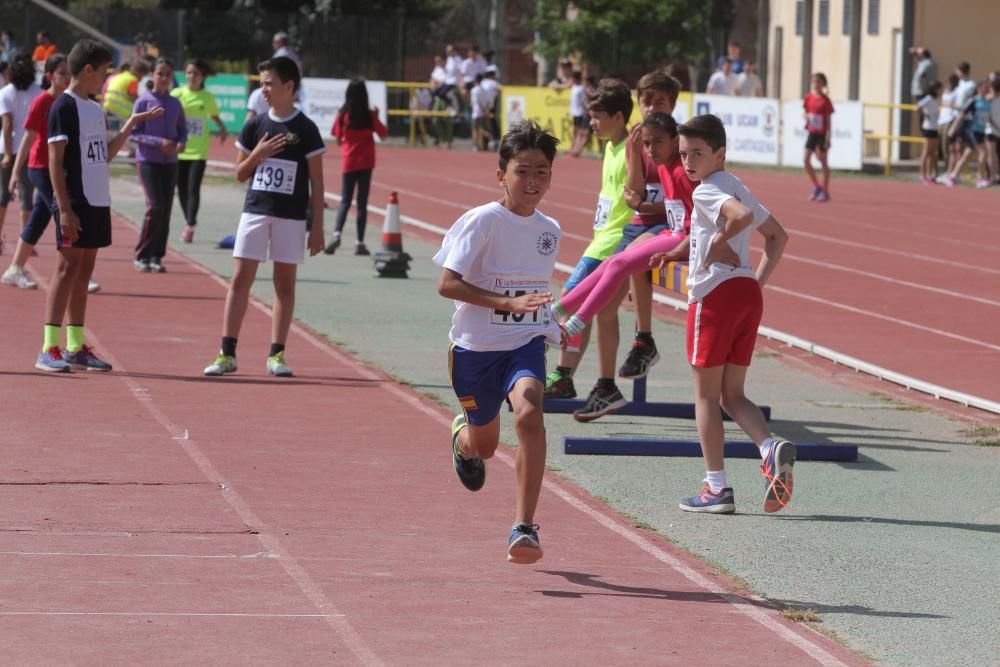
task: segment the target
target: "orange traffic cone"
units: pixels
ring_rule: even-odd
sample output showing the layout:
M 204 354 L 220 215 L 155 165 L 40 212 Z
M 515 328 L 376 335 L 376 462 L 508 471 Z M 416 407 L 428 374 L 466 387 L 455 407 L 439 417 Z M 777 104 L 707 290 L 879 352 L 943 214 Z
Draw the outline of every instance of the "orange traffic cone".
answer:
M 382 250 L 373 256 L 376 269 L 379 277 L 407 278 L 411 256 L 403 252 L 398 197 L 396 192 L 391 192 L 386 209 L 382 235 Z

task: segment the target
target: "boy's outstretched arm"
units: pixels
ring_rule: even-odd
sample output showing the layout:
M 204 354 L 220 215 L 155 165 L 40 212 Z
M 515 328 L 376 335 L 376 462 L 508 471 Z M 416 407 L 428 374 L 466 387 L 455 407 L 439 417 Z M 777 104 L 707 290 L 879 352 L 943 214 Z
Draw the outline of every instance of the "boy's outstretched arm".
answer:
M 108 153 L 107 158 L 108 162 L 112 161 L 128 139 L 134 129 L 138 125 L 163 115 L 165 109 L 161 106 L 157 106 L 141 112 L 134 112 L 127 120 L 117 135 L 109 142 L 107 147 Z
M 448 268 L 443 268 L 438 284 L 438 292 L 443 297 L 464 302 L 483 307 L 514 313 L 527 313 L 537 311 L 541 306 L 552 302 L 553 298 L 551 292 L 533 292 L 514 297 L 492 292 L 475 286 L 465 281 L 460 274 Z
M 772 215 L 756 229 L 765 237 L 763 256 L 756 270 L 757 280 L 762 288 L 773 271 L 782 255 L 788 239 L 788 235 L 782 227 Z

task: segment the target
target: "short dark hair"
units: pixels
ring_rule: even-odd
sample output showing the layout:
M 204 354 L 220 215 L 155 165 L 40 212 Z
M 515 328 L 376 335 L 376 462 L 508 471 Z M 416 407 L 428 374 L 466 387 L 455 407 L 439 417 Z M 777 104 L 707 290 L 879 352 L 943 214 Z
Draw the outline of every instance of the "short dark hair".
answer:
M 681 88 L 680 82 L 664 69 L 657 69 L 642 76 L 639 80 L 637 86 L 637 92 L 640 99 L 646 92 L 653 91 L 660 91 L 665 93 L 670 97 L 672 106 L 676 104 Z
M 643 122 L 642 127 L 654 127 L 664 131 L 673 137 L 678 137 L 678 124 L 671 114 L 660 112 L 654 112 L 647 117 Z
M 686 122 L 678 126 L 678 135 L 688 138 L 698 138 L 704 140 L 714 153 L 726 145 L 726 133 L 725 128 L 720 118 L 712 114 L 703 114 L 692 118 Z
M 957 69 L 967 76 L 969 75 L 971 68 L 970 64 L 966 61 L 962 61 L 957 64 Z
M 554 161 L 559 140 L 554 136 L 541 128 L 537 122 L 530 120 L 525 120 L 511 126 L 507 133 L 502 137 L 499 148 L 499 168 L 505 171 L 509 162 L 520 152 L 535 149 L 541 150 L 550 164 Z
M 612 115 L 621 112 L 625 122 L 629 120 L 633 107 L 633 102 L 630 89 L 623 80 L 615 78 L 604 78 L 599 81 L 595 90 L 588 95 L 586 107 L 588 111 L 602 111 Z
M 935 81 L 930 84 L 928 89 L 928 93 L 932 96 L 937 97 L 943 88 L 943 84 L 939 81 Z
M 88 65 L 95 69 L 113 62 L 113 56 L 110 50 L 103 44 L 94 40 L 84 38 L 75 43 L 67 57 L 68 65 L 71 76 L 78 76 Z
M 11 63 L 10 72 L 8 78 L 17 90 L 23 91 L 28 89 L 35 81 L 35 68 L 34 63 L 29 54 L 24 53 L 16 55 Z
M 294 61 L 290 58 L 285 56 L 279 56 L 265 60 L 258 64 L 258 72 L 272 71 L 282 83 L 293 82 L 293 92 L 298 91 L 300 85 L 301 77 L 298 67 Z

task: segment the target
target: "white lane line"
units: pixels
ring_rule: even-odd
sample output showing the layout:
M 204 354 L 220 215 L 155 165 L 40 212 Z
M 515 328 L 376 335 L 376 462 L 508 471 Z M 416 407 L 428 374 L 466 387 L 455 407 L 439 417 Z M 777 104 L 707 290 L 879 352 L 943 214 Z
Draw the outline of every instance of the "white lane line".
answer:
M 275 554 L 280 565 L 325 619 L 328 625 L 363 665 L 383 665 L 380 660 L 299 563 L 276 535 L 268 533 L 266 525 L 258 518 L 246 501 L 221 474 L 198 446 L 194 439 L 180 437 L 188 431 L 179 427 L 161 410 L 153 399 L 137 400 L 180 446 L 208 481 L 218 485 L 224 499 L 246 525 L 256 530 L 256 537 L 268 552 Z M 104 354 L 109 363 L 120 371 L 127 372 L 125 368 L 100 341 L 91 328 L 86 327 L 86 335 Z M 124 382 L 133 396 L 139 396 L 146 390 L 138 385 L 134 379 L 124 374 L 116 374 Z M 48 281 L 36 276 L 39 287 L 47 292 L 49 287 Z M 179 253 L 175 253 L 179 258 L 197 267 L 201 267 Z
M 329 618 L 323 614 L 289 614 L 267 613 L 243 613 L 235 612 L 231 613 L 189 612 L 157 612 L 143 611 L 119 612 L 68 611 L 1 611 L 0 615 L 5 617 L 16 616 L 143 616 L 166 617 L 233 617 L 256 618 Z
M 240 555 L 232 554 L 207 555 L 187 554 L 137 553 L 90 552 L 40 552 L 18 551 L 0 551 L 0 555 L 28 556 L 39 557 L 92 557 L 115 558 L 159 558 L 182 559 L 198 559 L 245 560 L 261 558 L 278 558 L 274 554 L 267 552 L 260 552 L 253 554 Z
M 776 292 L 797 298 L 817 303 L 837 309 L 892 323 L 898 325 L 929 333 L 996 351 L 1000 351 L 1000 346 L 984 341 L 964 336 L 947 331 L 898 318 L 832 301 L 828 299 L 805 294 L 768 284 L 767 289 Z

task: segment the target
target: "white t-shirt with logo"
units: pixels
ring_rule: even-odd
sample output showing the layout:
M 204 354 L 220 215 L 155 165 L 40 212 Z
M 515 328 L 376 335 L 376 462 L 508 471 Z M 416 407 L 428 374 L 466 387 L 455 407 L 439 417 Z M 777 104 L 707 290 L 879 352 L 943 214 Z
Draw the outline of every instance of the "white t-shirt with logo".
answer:
M 726 280 L 741 277 L 756 278 L 756 272 L 750 264 L 749 246 L 752 232 L 770 217 L 770 212 L 760 204 L 745 185 L 732 172 L 720 171 L 709 176 L 696 187 L 693 194 L 694 209 L 691 217 L 690 256 L 688 283 L 689 303 L 701 301 L 717 286 Z M 740 258 L 740 266 L 734 267 L 717 262 L 705 267 L 705 262 L 713 237 L 724 230 L 725 220 L 720 220 L 721 208 L 729 199 L 737 199 L 753 213 L 753 223 L 748 227 L 727 241 Z
M 12 143 L 10 154 L 16 154 L 20 146 L 25 130 L 23 126 L 28 114 L 31 103 L 37 96 L 43 92 L 40 86 L 32 82 L 26 90 L 18 90 L 12 82 L 0 88 L 0 115 L 11 114 Z M 2 132 L 0 132 L 0 153 L 6 152 L 6 148 Z
M 515 214 L 494 201 L 469 211 L 459 218 L 447 233 L 438 252 L 433 258 L 435 265 L 457 272 L 468 283 L 488 291 L 515 296 L 530 292 L 548 292 L 561 239 L 560 226 L 555 220 L 536 210 L 531 216 L 523 217 Z M 449 337 L 453 344 L 472 351 L 501 351 L 517 349 L 542 334 L 551 344 L 559 345 L 561 335 L 556 318 L 552 316 L 550 306 L 546 304 L 533 313 L 514 313 L 496 310 L 456 300 Z

